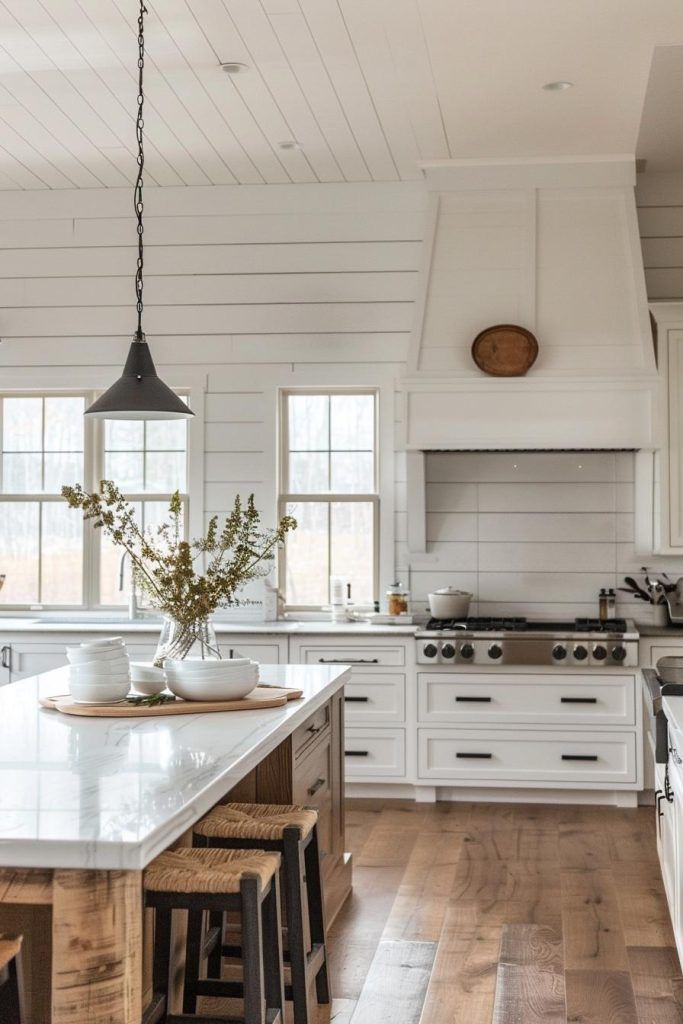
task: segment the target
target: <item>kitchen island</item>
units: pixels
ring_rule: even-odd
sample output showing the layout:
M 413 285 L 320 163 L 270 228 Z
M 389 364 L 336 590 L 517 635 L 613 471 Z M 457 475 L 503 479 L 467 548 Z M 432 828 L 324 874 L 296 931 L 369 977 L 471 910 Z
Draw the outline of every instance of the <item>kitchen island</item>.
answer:
M 0 929 L 27 931 L 26 964 L 30 997 L 28 1023 L 77 1024 L 139 1024 L 146 986 L 143 977 L 143 923 L 141 871 L 158 853 L 184 838 L 195 822 L 225 797 L 263 802 L 307 802 L 319 809 L 326 895 L 333 912 L 350 890 L 350 859 L 344 855 L 343 804 L 343 688 L 351 673 L 345 666 L 261 666 L 262 682 L 301 689 L 305 696 L 282 707 L 256 711 L 130 719 L 70 717 L 38 707 L 38 698 L 68 692 L 68 670 L 59 669 L 0 688 Z M 324 780 L 307 801 L 312 774 Z

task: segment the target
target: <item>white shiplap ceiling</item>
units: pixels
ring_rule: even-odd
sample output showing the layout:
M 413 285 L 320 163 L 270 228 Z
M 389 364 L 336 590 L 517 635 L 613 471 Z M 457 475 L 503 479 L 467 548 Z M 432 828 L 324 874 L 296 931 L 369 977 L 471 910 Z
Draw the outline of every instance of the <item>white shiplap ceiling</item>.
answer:
M 634 152 L 653 48 L 683 44 L 682 0 L 147 0 L 147 183 L 161 185 L 399 180 L 419 177 L 419 161 L 467 157 Z M 0 189 L 128 186 L 134 172 L 135 32 L 137 0 L 0 0 Z M 558 79 L 574 81 L 575 88 L 558 94 L 541 90 L 543 83 Z M 225 60 L 245 63 L 249 70 L 232 78 L 218 68 Z M 281 149 L 280 143 L 294 140 L 300 148 Z

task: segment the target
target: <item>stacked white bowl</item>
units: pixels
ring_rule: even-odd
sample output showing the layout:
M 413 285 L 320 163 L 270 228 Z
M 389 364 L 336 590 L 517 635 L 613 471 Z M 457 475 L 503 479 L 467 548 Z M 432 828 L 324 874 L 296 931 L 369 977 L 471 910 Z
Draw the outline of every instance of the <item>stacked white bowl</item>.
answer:
M 130 688 L 130 665 L 125 643 L 121 637 L 112 637 L 83 643 L 77 646 L 67 646 L 66 651 L 70 666 L 70 688 L 72 696 L 77 703 L 103 704 L 121 701 L 127 696 Z
M 245 658 L 216 660 L 186 659 L 177 661 L 166 660 L 164 666 L 168 688 L 177 696 L 185 700 L 196 701 L 221 701 L 238 700 L 246 696 L 257 686 L 259 678 L 259 668 L 258 663 Z

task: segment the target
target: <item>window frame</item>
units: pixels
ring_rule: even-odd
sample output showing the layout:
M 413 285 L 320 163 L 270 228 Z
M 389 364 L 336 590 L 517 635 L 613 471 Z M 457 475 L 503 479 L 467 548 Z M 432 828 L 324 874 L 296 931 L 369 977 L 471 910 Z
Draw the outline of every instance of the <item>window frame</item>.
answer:
M 194 415 L 188 422 L 186 454 L 187 485 L 183 495 L 185 510 L 185 535 L 199 535 L 203 530 L 204 521 L 203 502 L 204 473 L 203 460 L 204 412 L 204 394 L 205 378 L 201 378 L 200 387 L 178 386 L 173 389 L 187 398 Z M 106 611 L 119 612 L 124 609 L 124 604 L 105 604 L 100 602 L 100 548 L 98 532 L 85 522 L 83 533 L 82 604 L 59 604 L 38 602 L 19 604 L 0 604 L 0 619 L 8 613 L 32 611 L 39 612 L 64 611 L 91 612 Z M 83 485 L 86 489 L 94 489 L 102 478 L 104 463 L 104 422 L 98 418 L 84 418 Z M 6 398 L 84 397 L 86 409 L 107 385 L 103 381 L 101 386 L 59 387 L 52 388 L 17 386 L 3 387 L 0 391 L 0 429 L 2 425 L 2 400 Z M 61 495 L 36 491 L 24 494 L 0 494 L 0 502 L 63 502 Z M 125 494 L 128 501 L 169 501 L 172 493 L 150 492 Z M 59 378 L 62 367 L 55 369 Z
M 380 559 L 381 488 L 380 460 L 380 388 L 372 386 L 320 387 L 281 388 L 279 392 L 278 495 L 277 505 L 279 518 L 286 514 L 288 505 L 305 503 L 332 504 L 360 502 L 373 505 L 373 602 L 379 601 Z M 344 395 L 372 395 L 374 399 L 373 475 L 374 491 L 362 493 L 345 492 L 293 493 L 284 489 L 289 480 L 289 396 L 314 395 L 332 396 Z M 285 595 L 285 608 L 286 612 L 319 613 L 329 606 L 329 601 L 323 605 L 295 605 L 287 602 L 286 577 L 287 547 L 286 541 L 278 557 L 278 586 L 281 593 Z M 331 563 L 331 544 L 332 532 L 328 530 L 328 567 Z

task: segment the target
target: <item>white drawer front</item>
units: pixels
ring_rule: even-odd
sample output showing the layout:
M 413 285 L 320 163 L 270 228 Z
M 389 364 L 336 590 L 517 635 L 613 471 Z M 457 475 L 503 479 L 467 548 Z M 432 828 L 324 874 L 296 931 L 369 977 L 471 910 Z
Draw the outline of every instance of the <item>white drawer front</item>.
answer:
M 378 673 L 371 675 L 366 675 L 360 672 L 354 671 L 351 683 L 345 687 L 345 717 L 348 724 L 360 723 L 374 724 L 403 722 L 405 717 L 405 675 Z
M 219 644 L 223 658 L 234 657 L 240 657 L 249 658 L 261 664 L 278 664 L 287 660 L 286 655 L 282 657 L 283 651 L 282 646 L 276 642 L 268 643 L 252 642 L 244 642 L 239 639 L 233 639 L 228 636 L 219 636 Z
M 636 736 L 630 733 L 538 732 L 511 730 L 441 730 L 419 729 L 419 776 L 426 779 L 491 780 L 502 780 L 553 785 L 559 783 L 634 783 L 637 777 Z
M 431 674 L 421 672 L 418 676 L 419 718 L 425 724 L 492 722 L 505 724 L 517 723 L 529 725 L 545 724 L 635 725 L 635 677 L 610 675 L 508 675 L 475 673 Z
M 349 664 L 363 671 L 376 667 L 387 666 L 403 666 L 405 662 L 405 648 L 400 646 L 375 646 L 371 647 L 357 646 L 343 646 L 313 645 L 301 647 L 299 661 L 306 664 Z
M 348 779 L 358 776 L 389 777 L 403 776 L 405 772 L 405 732 L 399 729 L 366 729 L 350 728 L 345 730 L 345 774 Z

